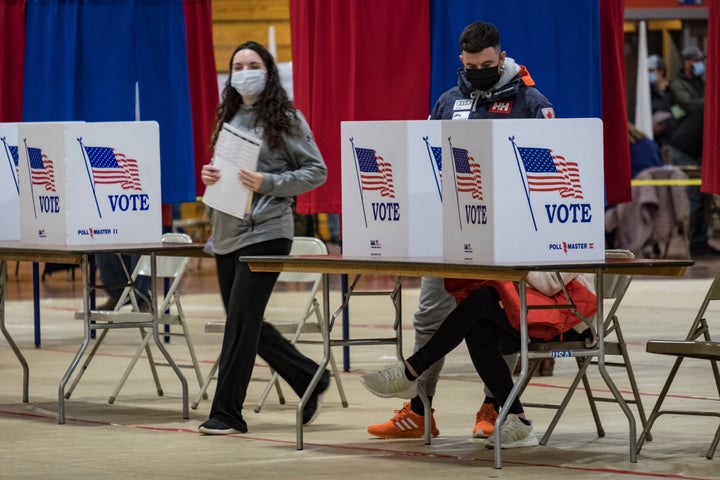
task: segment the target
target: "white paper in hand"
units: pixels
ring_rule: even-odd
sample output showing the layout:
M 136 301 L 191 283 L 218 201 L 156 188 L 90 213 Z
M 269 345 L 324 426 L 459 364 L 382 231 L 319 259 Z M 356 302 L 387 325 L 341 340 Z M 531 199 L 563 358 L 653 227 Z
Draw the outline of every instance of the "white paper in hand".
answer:
M 220 170 L 220 179 L 217 183 L 207 186 L 203 198 L 205 204 L 215 209 L 239 218 L 244 218 L 245 214 L 249 212 L 253 192 L 245 187 L 239 180 L 238 175 L 240 168 L 253 171 L 257 170 L 258 158 L 262 141 L 239 130 L 225 123 L 222 128 L 215 146 L 212 164 Z

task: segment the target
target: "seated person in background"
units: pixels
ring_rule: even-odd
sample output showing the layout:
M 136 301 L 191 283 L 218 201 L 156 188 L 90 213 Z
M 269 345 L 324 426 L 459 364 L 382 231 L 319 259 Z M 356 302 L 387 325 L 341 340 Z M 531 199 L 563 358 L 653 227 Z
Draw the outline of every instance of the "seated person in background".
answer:
M 635 178 L 639 172 L 649 167 L 662 166 L 663 162 L 662 154 L 660 149 L 656 142 L 647 137 L 644 133 L 637 129 L 634 124 L 628 122 L 628 128 L 630 147 L 631 170 L 632 178 Z
M 664 162 L 660 148 L 656 142 L 647 137 L 644 133 L 637 129 L 633 123 L 628 122 L 629 146 L 630 150 L 631 172 L 632 178 L 636 178 L 639 173 L 648 168 L 652 167 L 663 166 Z M 605 249 L 620 248 L 625 248 L 626 246 L 616 244 L 617 231 L 616 206 L 611 206 L 606 209 L 606 218 Z
M 671 163 L 686 169 L 693 168 L 698 170 L 701 165 L 702 154 L 705 77 L 705 54 L 696 46 L 688 46 L 682 50 L 682 68 L 670 83 L 670 90 L 674 101 L 673 112 L 677 126 L 669 140 L 668 151 Z M 708 226 L 705 205 L 708 199 L 707 194 L 701 193 L 699 186 L 687 186 L 687 192 L 690 204 L 690 221 L 689 228 L 691 257 L 720 254 L 720 252 L 709 245 L 707 232 Z
M 704 106 L 700 106 L 686 115 L 669 140 L 672 164 L 691 170 L 696 169 L 695 175 L 699 177 L 702 161 L 703 134 L 704 128 Z M 689 231 L 691 255 L 697 257 L 708 255 L 719 255 L 720 251 L 708 243 L 709 214 L 708 209 L 712 201 L 712 195 L 701 191 L 699 185 L 690 185 L 686 189 L 690 205 L 690 220 Z
M 659 55 L 650 55 L 647 60 L 651 97 L 651 106 L 653 125 L 653 133 L 655 141 L 661 148 L 666 145 L 674 128 L 675 124 L 672 114 L 672 105 L 673 103 L 669 87 L 665 62 Z
M 361 382 L 370 392 L 381 397 L 413 398 L 417 393 L 417 377 L 465 340 L 474 367 L 494 398 L 486 398 L 496 411 L 505 403 L 514 385 L 511 373 L 503 356 L 520 351 L 520 299 L 513 282 L 446 279 L 445 287 L 456 299 L 457 305 L 427 343 L 405 361 L 400 361 L 375 373 L 361 376 Z M 584 339 L 590 344 L 594 343 L 593 320 L 596 310 L 596 299 L 591 275 L 585 274 L 562 273 L 562 280 L 570 297 L 576 305 L 578 315 L 571 309 L 531 310 L 528 315 L 528 333 L 534 341 L 564 340 L 568 341 Z M 510 407 L 501 432 L 501 448 L 513 448 L 539 445 L 531 421 L 526 418 L 520 399 L 516 398 Z M 554 273 L 532 271 L 528 276 L 527 305 L 567 305 L 562 285 Z M 488 448 L 494 448 L 494 437 L 490 436 L 486 442 Z

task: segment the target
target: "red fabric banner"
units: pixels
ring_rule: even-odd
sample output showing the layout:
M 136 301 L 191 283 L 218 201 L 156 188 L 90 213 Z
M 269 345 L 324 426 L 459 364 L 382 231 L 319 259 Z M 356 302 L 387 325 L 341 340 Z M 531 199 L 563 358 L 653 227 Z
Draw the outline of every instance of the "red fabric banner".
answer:
M 604 152 L 604 170 L 606 199 L 607 205 L 614 205 L 632 200 L 629 142 L 627 127 L 627 118 L 624 61 L 624 38 L 623 34 L 624 6 L 623 0 L 600 0 L 600 38 L 601 50 L 600 54 L 602 93 L 602 109 Z
M 323 0 L 290 0 L 291 39 L 293 54 L 294 102 L 307 118 L 328 168 L 328 181 L 321 187 L 297 198 L 297 213 L 341 213 L 340 122 L 354 120 L 395 120 L 426 119 L 429 113 L 430 69 L 430 3 L 413 0 L 349 0 L 338 2 Z
M 709 10 L 707 36 L 705 101 L 703 143 L 702 178 L 701 192 L 713 194 L 720 194 L 720 141 L 717 136 L 720 131 L 720 0 L 709 1 Z
M 25 35 L 25 0 L 0 0 L 0 60 L 0 122 L 20 122 L 22 118 L 22 107 Z
M 212 39 L 212 16 L 210 0 L 183 0 L 188 65 L 188 70 L 192 118 L 194 159 L 196 191 L 198 196 L 202 196 L 205 187 L 200 178 L 200 172 L 203 165 L 209 162 L 212 155 L 210 140 L 219 98 L 216 69 Z

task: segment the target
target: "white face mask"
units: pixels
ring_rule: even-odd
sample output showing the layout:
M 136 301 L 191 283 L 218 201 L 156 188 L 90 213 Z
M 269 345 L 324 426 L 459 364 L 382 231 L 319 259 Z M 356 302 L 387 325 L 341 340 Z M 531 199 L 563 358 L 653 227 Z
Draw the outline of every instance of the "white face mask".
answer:
M 263 70 L 240 70 L 232 73 L 231 78 L 231 86 L 242 96 L 256 97 L 264 91 L 266 79 L 265 81 L 266 72 Z

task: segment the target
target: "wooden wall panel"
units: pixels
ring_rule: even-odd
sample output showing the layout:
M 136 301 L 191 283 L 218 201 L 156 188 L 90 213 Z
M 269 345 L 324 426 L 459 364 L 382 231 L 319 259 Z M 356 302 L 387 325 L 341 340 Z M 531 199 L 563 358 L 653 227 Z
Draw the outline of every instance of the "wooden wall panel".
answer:
M 214 20 L 223 21 L 268 20 L 284 19 L 289 21 L 289 0 L 212 0 L 212 14 Z
M 244 41 L 253 40 L 267 47 L 269 27 L 274 26 L 275 30 L 277 57 L 277 61 L 286 62 L 291 60 L 289 15 L 289 0 L 212 0 L 213 40 L 217 72 L 226 72 L 230 56 L 235 47 Z

